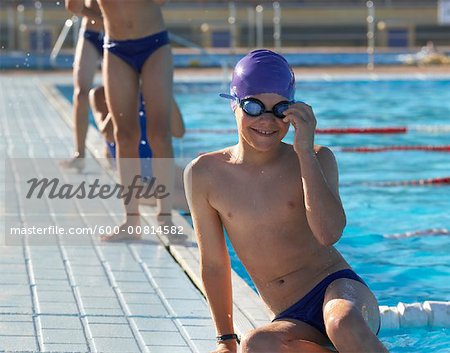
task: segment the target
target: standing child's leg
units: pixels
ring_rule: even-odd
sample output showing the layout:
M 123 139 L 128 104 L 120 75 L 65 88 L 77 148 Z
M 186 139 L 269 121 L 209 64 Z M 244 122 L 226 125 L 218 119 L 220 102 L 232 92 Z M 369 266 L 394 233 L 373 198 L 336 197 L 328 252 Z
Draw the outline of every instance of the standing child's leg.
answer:
M 89 122 L 89 102 L 88 95 L 91 88 L 97 67 L 97 63 L 99 58 L 99 54 L 93 45 L 83 37 L 81 30 L 77 45 L 75 55 L 73 74 L 74 83 L 73 106 L 74 131 L 75 153 L 74 158 L 60 163 L 67 168 L 74 168 L 80 170 L 84 168 L 85 147 L 85 143 Z
M 139 172 L 138 145 L 140 137 L 138 119 L 138 107 L 139 75 L 126 63 L 116 56 L 106 51 L 104 62 L 104 76 L 106 97 L 109 110 L 112 115 L 114 127 L 114 132 L 117 149 L 117 164 L 121 182 L 127 191 Z M 138 202 L 137 198 L 131 197 L 125 204 L 126 217 L 125 222 L 121 225 L 121 229 L 127 230 L 102 239 L 106 241 L 118 241 L 137 237 L 132 230 L 138 225 L 140 225 Z
M 171 49 L 169 45 L 165 45 L 154 52 L 148 59 L 144 65 L 142 71 L 142 93 L 144 97 L 147 119 L 147 135 L 153 152 L 154 170 L 157 184 L 163 184 L 168 192 L 173 196 L 174 182 L 174 168 L 171 127 L 172 91 L 173 74 Z M 172 197 L 167 197 L 162 199 L 158 200 L 158 221 L 162 224 L 171 224 Z

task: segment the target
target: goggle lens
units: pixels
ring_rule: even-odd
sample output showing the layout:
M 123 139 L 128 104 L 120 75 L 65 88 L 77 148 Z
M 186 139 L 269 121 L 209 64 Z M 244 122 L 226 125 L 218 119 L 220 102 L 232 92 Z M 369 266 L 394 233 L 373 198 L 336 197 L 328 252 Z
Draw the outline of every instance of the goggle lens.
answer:
M 275 116 L 282 119 L 285 117 L 284 113 L 289 107 L 289 103 L 287 102 L 280 102 L 273 107 L 272 110 Z
M 289 108 L 289 105 L 293 102 L 284 101 L 280 102 L 273 106 L 272 110 L 267 110 L 264 104 L 260 101 L 254 98 L 248 98 L 243 100 L 239 103 L 244 112 L 248 115 L 254 117 L 260 116 L 264 113 L 273 113 L 277 118 L 281 119 L 285 118 L 284 112 Z
M 242 102 L 242 106 L 241 106 L 245 113 L 251 116 L 259 116 L 264 113 L 265 109 L 264 105 L 260 102 L 255 101 L 251 100 L 245 100 L 243 101 Z

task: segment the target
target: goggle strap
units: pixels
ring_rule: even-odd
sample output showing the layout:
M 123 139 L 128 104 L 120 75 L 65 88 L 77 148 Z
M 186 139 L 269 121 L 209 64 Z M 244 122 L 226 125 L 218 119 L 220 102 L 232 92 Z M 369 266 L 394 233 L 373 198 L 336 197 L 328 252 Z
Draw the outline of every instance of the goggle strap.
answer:
M 219 96 L 223 98 L 230 99 L 235 101 L 239 101 L 239 98 L 235 96 L 228 94 L 224 93 L 220 93 Z

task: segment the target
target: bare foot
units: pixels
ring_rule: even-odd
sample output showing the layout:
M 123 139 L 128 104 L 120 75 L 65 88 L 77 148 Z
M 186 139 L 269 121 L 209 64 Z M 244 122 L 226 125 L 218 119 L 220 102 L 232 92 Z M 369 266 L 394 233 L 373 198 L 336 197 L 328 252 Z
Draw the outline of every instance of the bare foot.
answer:
M 77 155 L 76 155 L 72 158 L 67 160 L 63 160 L 59 162 L 60 166 L 66 169 L 75 169 L 79 172 L 83 171 L 85 167 L 85 158 Z
M 118 231 L 108 235 L 101 236 L 101 242 L 108 242 L 112 243 L 119 242 L 125 242 L 130 241 L 141 240 L 143 234 L 137 234 L 136 231 L 137 227 L 140 227 L 140 214 L 132 214 L 134 215 L 127 214 L 127 220 L 117 228 Z

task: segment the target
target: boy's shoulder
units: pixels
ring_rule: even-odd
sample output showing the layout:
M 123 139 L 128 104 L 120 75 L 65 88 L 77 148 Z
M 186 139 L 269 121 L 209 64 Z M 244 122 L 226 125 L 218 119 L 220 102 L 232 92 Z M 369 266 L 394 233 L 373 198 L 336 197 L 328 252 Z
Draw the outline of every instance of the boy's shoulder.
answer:
M 319 160 L 322 159 L 330 159 L 328 158 L 335 159 L 334 154 L 332 150 L 329 147 L 321 145 L 314 145 L 314 151 L 316 155 Z
M 187 172 L 194 173 L 198 176 L 204 175 L 211 176 L 222 167 L 229 163 L 231 159 L 231 151 L 233 147 L 231 146 L 220 150 L 209 152 L 203 153 L 189 163 L 186 169 Z
M 316 154 L 323 153 L 332 153 L 331 149 L 328 147 L 323 145 L 319 145 L 315 144 L 314 147 L 314 151 Z

